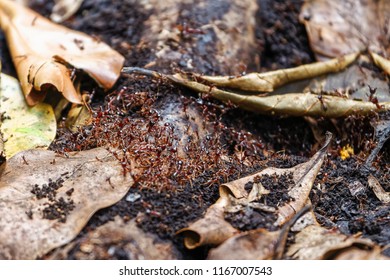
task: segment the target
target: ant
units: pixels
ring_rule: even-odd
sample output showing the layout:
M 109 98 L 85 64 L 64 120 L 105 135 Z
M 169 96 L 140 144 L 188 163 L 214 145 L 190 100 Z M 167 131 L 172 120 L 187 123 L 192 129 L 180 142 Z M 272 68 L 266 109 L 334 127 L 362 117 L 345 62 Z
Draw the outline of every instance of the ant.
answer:
M 198 28 L 193 28 L 189 27 L 185 22 L 183 25 L 180 24 L 175 27 L 179 30 L 179 31 L 182 36 L 185 35 L 189 34 L 200 35 L 206 34 L 207 33 L 203 30 Z
M 370 102 L 371 102 L 376 105 L 377 109 L 382 109 L 383 107 L 383 105 L 380 105 L 377 97 L 375 96 L 377 88 L 371 88 L 371 87 L 369 84 L 368 86 L 370 94 L 368 95 L 366 94 Z
M 324 99 L 323 98 L 323 93 L 321 92 L 317 97 L 321 104 L 322 109 L 325 111 L 327 111 L 328 108 L 326 104 L 325 103 Z

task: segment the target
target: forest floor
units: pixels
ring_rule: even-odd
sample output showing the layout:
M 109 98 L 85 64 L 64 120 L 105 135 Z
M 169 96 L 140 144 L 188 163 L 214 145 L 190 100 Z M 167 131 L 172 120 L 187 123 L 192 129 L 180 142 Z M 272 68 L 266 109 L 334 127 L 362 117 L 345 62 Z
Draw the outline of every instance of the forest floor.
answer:
M 118 241 L 114 244 L 90 244 L 88 236 L 97 228 L 118 217 L 127 222 L 134 218 L 138 227 L 145 232 L 155 234 L 161 240 L 171 243 L 179 259 L 206 259 L 210 247 L 206 246 L 192 250 L 187 250 L 183 244 L 183 236 L 176 233 L 202 216 L 208 207 L 219 198 L 218 187 L 222 184 L 259 171 L 268 167 L 291 167 L 308 160 L 322 144 L 317 141 L 309 122 L 303 118 L 266 116 L 244 111 L 233 106 L 227 106 L 211 98 L 201 99 L 197 93 L 162 80 L 136 75 L 121 78 L 109 92 L 105 93 L 92 82 L 83 86 L 86 91 L 95 93 L 91 105 L 95 112 L 92 123 L 73 132 L 62 126 L 58 130 L 56 139 L 49 149 L 62 153 L 90 149 L 102 144 L 122 143 L 133 148 L 146 168 L 134 175 L 135 183 L 125 197 L 116 204 L 95 213 L 83 230 L 71 243 L 48 254 L 45 258 L 83 259 L 131 259 L 125 242 Z M 338 228 L 342 234 L 351 235 L 358 233 L 382 246 L 390 245 L 390 232 L 389 205 L 382 204 L 367 185 L 368 172 L 363 169 L 365 161 L 375 146 L 374 129 L 371 124 L 377 115 L 362 117 L 353 116 L 334 120 L 318 119 L 317 125 L 321 131 L 331 131 L 334 136 L 325 161 L 313 186 L 321 184 L 322 188 L 313 187 L 310 196 L 314 212 L 319 223 L 326 228 Z M 273 70 L 296 66 L 315 61 L 304 26 L 299 22 L 298 17 L 302 1 L 280 1 L 258 0 L 259 10 L 256 15 L 256 51 L 253 65 L 247 65 L 246 72 Z M 75 16 L 64 22 L 66 26 L 98 37 L 125 56 L 125 66 L 144 67 L 155 60 L 155 52 L 140 41 L 144 22 L 149 16 L 149 12 L 141 9 L 136 1 L 85 0 L 82 6 Z M 390 191 L 390 174 L 389 170 L 390 148 L 387 142 L 373 163 L 375 176 L 386 190 Z M 226 217 L 232 225 L 242 231 L 258 228 L 265 220 L 255 211 L 250 213 L 243 211 L 237 215 Z M 52 1 L 32 0 L 32 8 L 46 16 L 50 14 Z M 7 47 L 0 50 L 4 73 L 14 74 Z M 152 69 L 167 73 L 173 73 L 182 66 L 177 64 L 157 65 Z M 191 71 L 207 73 L 233 75 L 238 73 L 225 73 L 200 64 Z M 182 159 L 175 143 L 186 134 L 186 130 L 190 130 L 184 149 L 186 156 Z M 344 160 L 340 156 L 340 150 L 348 144 L 354 147 L 354 155 Z M 124 124 L 132 126 L 131 139 L 123 140 L 119 131 Z M 350 184 L 362 184 L 365 188 L 364 193 L 358 196 L 350 194 Z M 156 138 L 154 146 L 143 145 L 146 136 Z M 206 134 L 201 142 L 194 135 L 203 129 Z M 1 46 L 5 46 L 4 36 L 0 34 Z M 290 234 L 288 242 L 294 242 L 294 234 Z M 390 247 L 382 253 L 390 257 Z M 149 125 L 149 131 L 144 131 L 145 123 Z M 201 58 L 206 62 L 212 56 Z M 110 136 L 103 129 L 108 127 Z M 159 166 L 170 166 L 163 170 Z

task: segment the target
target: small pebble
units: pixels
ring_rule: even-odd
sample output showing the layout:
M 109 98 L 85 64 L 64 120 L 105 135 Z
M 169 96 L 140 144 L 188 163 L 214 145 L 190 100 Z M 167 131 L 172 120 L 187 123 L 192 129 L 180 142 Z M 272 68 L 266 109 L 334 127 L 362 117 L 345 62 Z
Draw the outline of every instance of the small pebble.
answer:
M 129 194 L 126 198 L 126 201 L 130 202 L 134 202 L 140 198 L 141 198 L 141 195 L 138 193 L 133 193 Z

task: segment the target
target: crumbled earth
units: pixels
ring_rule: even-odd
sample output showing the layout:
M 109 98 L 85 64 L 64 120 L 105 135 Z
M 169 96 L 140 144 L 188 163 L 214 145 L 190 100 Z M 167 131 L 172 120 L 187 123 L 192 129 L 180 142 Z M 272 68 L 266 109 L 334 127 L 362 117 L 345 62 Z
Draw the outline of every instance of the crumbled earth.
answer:
M 56 180 L 49 179 L 49 182 L 40 186 L 36 183 L 32 188 L 31 193 L 35 195 L 38 200 L 46 198 L 49 201 L 45 203 L 45 207 L 41 210 L 43 219 L 53 220 L 57 220 L 60 222 L 65 223 L 68 215 L 75 208 L 74 201 L 70 198 L 73 192 L 72 188 L 66 192 L 67 198 L 61 197 L 57 198 L 57 190 L 62 187 L 64 180 L 63 178 L 60 178 Z M 32 212 L 30 211 L 26 213 L 31 220 L 33 217 Z M 68 178 L 65 176 L 63 177 L 66 179 Z
M 126 220 L 137 217 L 138 226 L 146 232 L 154 233 L 163 240 L 171 240 L 185 259 L 205 259 L 209 248 L 205 247 L 194 250 L 184 249 L 183 237 L 175 233 L 202 216 L 206 209 L 218 199 L 218 188 L 220 184 L 257 172 L 267 167 L 290 167 L 305 161 L 319 148 L 317 141 L 308 122 L 302 118 L 285 118 L 257 115 L 219 102 L 161 80 L 133 75 L 120 79 L 110 92 L 104 93 L 90 80 L 84 86 L 84 90 L 94 94 L 91 105 L 94 113 L 92 122 L 72 132 L 60 123 L 56 139 L 50 148 L 62 154 L 72 151 L 85 150 L 104 145 L 114 154 L 122 165 L 124 174 L 131 174 L 136 182 L 126 196 L 117 204 L 97 212 L 75 240 L 65 258 L 76 259 L 83 239 L 87 233 L 119 216 Z M 383 246 L 390 244 L 390 231 L 389 206 L 381 204 L 367 185 L 368 171 L 363 168 L 365 160 L 375 146 L 374 131 L 371 122 L 376 116 L 364 117 L 351 117 L 341 120 L 318 120 L 318 126 L 324 130 L 331 130 L 335 136 L 326 161 L 316 181 L 310 196 L 317 219 L 324 226 L 330 228 L 338 227 L 345 235 L 359 232 Z M 144 22 L 152 11 L 143 11 L 137 1 L 85 0 L 77 14 L 64 23 L 68 27 L 99 37 L 125 56 L 127 66 L 145 66 L 155 58 L 155 54 L 141 40 Z M 271 70 L 295 66 L 314 61 L 303 25 L 298 22 L 298 15 L 302 1 L 258 0 L 259 10 L 256 16 L 256 37 L 258 49 L 259 65 L 248 65 L 247 71 Z M 247 209 L 226 217 L 233 225 L 241 230 L 249 230 L 261 226 L 270 229 L 276 217 L 269 213 Z M 278 190 L 261 202 L 276 205 L 290 200 L 286 194 L 291 178 L 262 178 L 261 182 L 266 188 Z M 388 142 L 373 162 L 376 177 L 390 192 L 389 148 Z M 58 199 L 52 193 L 53 207 L 64 210 L 56 213 L 47 209 L 45 218 L 66 219 L 66 212 L 72 210 L 70 189 L 67 198 Z M 3 34 L 0 34 L 0 42 L 3 71 L 11 75 L 15 73 L 11 65 Z M 53 1 L 35 0 L 30 5 L 46 17 L 50 14 Z M 344 161 L 339 158 L 339 151 L 345 144 L 352 144 L 356 154 Z M 34 195 L 40 196 L 53 182 L 49 182 L 47 186 L 34 186 Z M 119 248 L 111 258 L 121 259 L 127 257 Z M 176 68 L 158 69 L 173 73 Z M 359 192 L 351 191 L 358 185 Z M 289 243 L 295 238 L 289 234 Z

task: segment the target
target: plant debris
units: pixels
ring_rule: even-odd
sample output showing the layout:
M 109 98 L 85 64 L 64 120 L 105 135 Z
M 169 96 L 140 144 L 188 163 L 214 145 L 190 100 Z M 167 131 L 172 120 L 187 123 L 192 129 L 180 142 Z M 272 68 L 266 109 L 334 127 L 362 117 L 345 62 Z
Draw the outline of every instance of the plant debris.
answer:
M 123 177 L 122 168 L 115 158 L 103 148 L 77 153 L 69 153 L 68 157 L 57 156 L 53 151 L 31 150 L 19 153 L 8 160 L 1 176 L 0 183 L 0 226 L 2 230 L 0 234 L 0 259 L 34 259 L 48 253 L 52 249 L 68 243 L 81 231 L 94 212 L 115 203 L 125 196 L 133 181 L 129 175 Z
M 55 138 L 56 134 L 57 125 L 53 110 L 51 106 L 45 103 L 41 103 L 32 108 L 27 105 L 20 87 L 19 82 L 14 78 L 1 73 L 0 80 L 1 85 L 0 90 L 0 113 L 2 117 L 0 124 L 1 133 L 0 137 L 4 139 L 4 155 L 8 158 L 21 151 L 36 148 L 47 148 Z
M 124 57 L 99 40 L 77 31 L 73 31 L 65 27 L 53 23 L 30 9 L 17 4 L 9 0 L 0 0 L 0 27 L 4 31 L 14 64 L 17 71 L 20 83 L 28 104 L 32 106 L 43 100 L 48 92 L 59 91 L 72 103 L 83 103 L 80 95 L 72 82 L 77 81 L 76 70 L 86 71 L 99 85 L 106 89 L 111 88 L 118 78 L 124 61 Z

